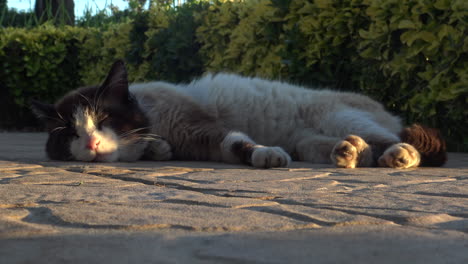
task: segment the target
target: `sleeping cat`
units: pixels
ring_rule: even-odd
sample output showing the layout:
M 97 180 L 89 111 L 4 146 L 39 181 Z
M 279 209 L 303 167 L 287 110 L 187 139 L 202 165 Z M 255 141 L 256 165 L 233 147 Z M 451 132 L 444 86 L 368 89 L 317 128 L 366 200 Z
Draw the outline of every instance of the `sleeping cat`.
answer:
M 102 85 L 80 88 L 67 94 L 54 105 L 32 101 L 32 108 L 36 115 L 46 123 L 49 134 L 45 150 L 51 159 L 60 160 L 100 161 L 108 162 L 119 161 L 135 161 L 140 159 L 161 160 L 206 160 L 248 164 L 258 168 L 285 167 L 293 160 L 306 161 L 317 163 L 333 163 L 338 167 L 349 168 L 375 166 L 398 168 L 409 168 L 421 165 L 440 166 L 446 161 L 445 143 L 437 131 L 417 125 L 403 130 L 400 120 L 383 109 L 382 105 L 365 96 L 353 93 L 308 89 L 282 82 L 253 78 L 247 78 L 232 74 L 207 75 L 200 79 L 184 85 L 177 85 L 164 82 L 156 82 L 128 85 L 126 70 L 123 61 L 116 61 Z

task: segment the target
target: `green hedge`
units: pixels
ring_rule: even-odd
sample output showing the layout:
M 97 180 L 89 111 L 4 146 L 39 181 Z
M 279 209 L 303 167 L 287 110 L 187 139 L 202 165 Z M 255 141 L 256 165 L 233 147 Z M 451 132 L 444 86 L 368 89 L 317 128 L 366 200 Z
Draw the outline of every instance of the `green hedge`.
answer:
M 6 28 L 0 30 L 0 69 L 2 104 L 1 114 L 0 127 L 27 126 L 31 121 L 24 101 L 31 97 L 52 100 L 75 86 L 100 82 L 114 59 L 122 58 L 127 61 L 131 81 L 140 81 L 157 79 L 177 82 L 186 81 L 207 71 L 226 71 L 292 81 L 300 84 L 361 92 L 385 103 L 388 109 L 403 117 L 408 123 L 417 122 L 440 128 L 449 139 L 451 149 L 468 151 L 468 7 L 466 0 L 343 0 L 339 1 L 325 0 L 308 1 L 304 0 L 252 0 L 248 1 L 192 1 L 176 9 L 168 5 L 154 5 L 150 10 L 133 15 L 131 19 L 98 28 L 41 26 L 27 30 Z
M 67 27 L 58 29 L 52 26 L 46 26 L 29 30 L 17 28 L 0 28 L 0 87 L 1 91 L 0 106 L 0 127 L 17 127 L 28 126 L 32 119 L 26 101 L 31 98 L 40 98 L 47 101 L 55 100 L 60 95 L 82 83 L 75 73 L 80 70 L 79 52 L 82 40 L 90 33 L 84 29 Z

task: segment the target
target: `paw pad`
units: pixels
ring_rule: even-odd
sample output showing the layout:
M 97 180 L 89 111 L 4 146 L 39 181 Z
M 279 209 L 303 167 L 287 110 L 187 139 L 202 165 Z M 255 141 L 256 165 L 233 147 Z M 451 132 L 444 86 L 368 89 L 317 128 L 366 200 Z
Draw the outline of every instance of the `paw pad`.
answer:
M 278 147 L 272 147 L 256 146 L 253 152 L 251 161 L 253 166 L 259 168 L 283 167 L 289 166 L 291 159 L 289 155 L 282 148 Z
M 416 149 L 412 146 L 408 144 L 404 143 L 400 143 L 393 145 L 386 150 L 378 160 L 379 166 L 384 167 L 398 168 L 402 169 L 406 168 L 417 167 L 420 162 L 420 155 Z
M 358 166 L 369 166 L 371 163 L 372 154 L 370 148 L 365 141 L 361 138 L 357 136 L 353 135 L 349 135 L 343 140 L 337 143 L 332 151 L 331 156 L 332 161 L 337 167 L 348 168 L 354 168 Z

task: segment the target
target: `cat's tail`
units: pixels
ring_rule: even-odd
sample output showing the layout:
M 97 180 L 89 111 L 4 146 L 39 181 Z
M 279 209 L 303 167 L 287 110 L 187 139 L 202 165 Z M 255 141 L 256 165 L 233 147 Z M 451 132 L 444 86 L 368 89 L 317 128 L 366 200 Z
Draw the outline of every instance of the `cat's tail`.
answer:
M 430 128 L 417 124 L 413 124 L 412 126 L 406 128 L 401 132 L 400 137 L 402 141 L 411 145 L 417 149 L 421 156 L 421 161 L 420 166 L 438 167 L 443 165 L 447 161 L 446 143 L 438 129 Z

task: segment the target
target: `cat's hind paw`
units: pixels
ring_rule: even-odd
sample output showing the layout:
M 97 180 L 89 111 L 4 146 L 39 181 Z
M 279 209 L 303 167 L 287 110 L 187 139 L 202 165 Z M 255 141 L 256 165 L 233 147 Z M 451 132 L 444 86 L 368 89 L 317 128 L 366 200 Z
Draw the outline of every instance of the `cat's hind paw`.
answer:
M 337 167 L 346 168 L 350 168 L 363 167 L 370 166 L 372 162 L 372 153 L 371 149 L 365 141 L 361 138 L 357 136 L 353 135 L 349 135 L 343 140 L 338 142 L 334 147 L 330 156 L 332 161 Z
M 389 147 L 382 155 L 378 160 L 378 164 L 382 167 L 386 167 L 402 169 L 415 167 L 419 166 L 420 160 L 420 155 L 418 151 L 414 147 L 409 144 L 405 143 L 398 143 Z
M 255 146 L 252 154 L 251 159 L 252 166 L 259 168 L 285 167 L 288 167 L 291 161 L 291 157 L 283 149 L 279 147 L 275 147 Z
M 159 161 L 170 160 L 172 157 L 172 149 L 168 142 L 162 139 L 157 139 L 159 140 L 152 141 L 149 143 L 145 151 L 145 158 L 151 160 Z

